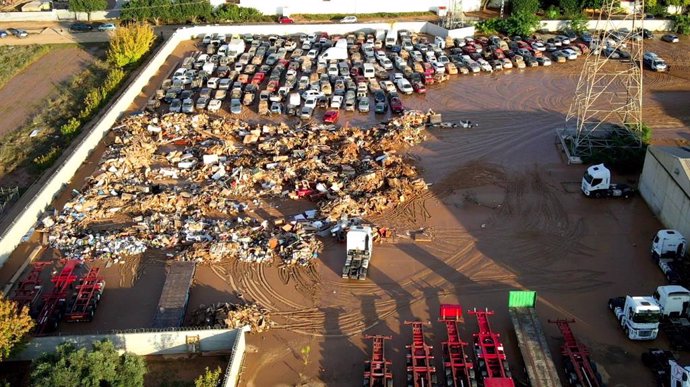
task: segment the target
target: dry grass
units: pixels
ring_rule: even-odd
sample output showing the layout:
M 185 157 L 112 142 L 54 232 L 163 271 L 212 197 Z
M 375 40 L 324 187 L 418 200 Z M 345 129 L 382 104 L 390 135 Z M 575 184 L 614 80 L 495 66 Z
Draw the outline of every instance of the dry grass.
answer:
M 49 45 L 24 45 L 20 46 L 0 46 L 0 88 L 2 88 L 10 79 L 51 50 L 55 46 Z

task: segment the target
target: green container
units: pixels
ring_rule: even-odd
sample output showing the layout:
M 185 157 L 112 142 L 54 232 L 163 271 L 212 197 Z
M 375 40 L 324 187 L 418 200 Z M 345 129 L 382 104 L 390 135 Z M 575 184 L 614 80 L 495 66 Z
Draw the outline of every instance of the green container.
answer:
M 536 291 L 509 291 L 509 308 L 522 308 L 520 307 L 534 308 L 536 304 Z

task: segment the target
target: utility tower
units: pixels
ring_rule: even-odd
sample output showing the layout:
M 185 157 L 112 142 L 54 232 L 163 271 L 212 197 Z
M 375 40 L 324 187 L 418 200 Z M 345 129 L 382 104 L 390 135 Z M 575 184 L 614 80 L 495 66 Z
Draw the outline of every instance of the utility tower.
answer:
M 443 21 L 444 27 L 448 29 L 454 29 L 464 25 L 463 0 L 449 0 L 448 3 L 447 14 Z
M 575 96 L 565 120 L 565 127 L 556 131 L 570 162 L 576 163 L 581 162 L 581 157 L 590 155 L 597 149 L 623 146 L 632 147 L 641 147 L 642 121 L 642 75 L 643 41 L 644 0 L 638 0 L 632 13 L 626 15 L 613 17 L 616 0 L 604 0 L 593 36 L 591 51 L 586 57 L 578 82 Z

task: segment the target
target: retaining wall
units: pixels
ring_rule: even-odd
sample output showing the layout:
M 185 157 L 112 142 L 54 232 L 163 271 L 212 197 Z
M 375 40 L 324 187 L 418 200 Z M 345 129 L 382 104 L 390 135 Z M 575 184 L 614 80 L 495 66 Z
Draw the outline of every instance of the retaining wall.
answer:
M 80 20 L 84 21 L 88 20 L 88 13 L 79 12 L 75 13 L 68 10 L 50 10 L 52 11 L 28 12 L 0 12 L 0 22 L 12 22 L 35 21 L 61 21 Z M 97 11 L 91 13 L 91 20 L 105 20 L 118 18 L 120 14 L 119 8 L 107 11 Z
M 655 19 L 651 20 L 645 20 L 643 24 L 644 28 L 654 31 L 669 31 L 673 27 L 673 23 L 671 20 L 659 19 Z M 568 28 L 570 24 L 570 20 L 542 20 L 540 23 L 540 29 L 553 32 L 563 30 Z M 632 20 L 611 20 L 608 25 L 615 29 L 622 28 L 627 28 L 632 30 L 640 26 L 634 26 Z M 598 20 L 589 20 L 587 24 L 588 29 L 593 30 L 597 29 Z
M 299 14 L 337 13 L 348 14 L 387 12 L 412 12 L 435 11 L 441 6 L 448 7 L 450 3 L 446 0 L 398 0 L 394 2 L 386 1 L 351 0 L 240 0 L 240 5 L 246 7 L 253 7 L 268 15 Z M 465 12 L 480 10 L 480 0 L 465 0 L 462 3 Z

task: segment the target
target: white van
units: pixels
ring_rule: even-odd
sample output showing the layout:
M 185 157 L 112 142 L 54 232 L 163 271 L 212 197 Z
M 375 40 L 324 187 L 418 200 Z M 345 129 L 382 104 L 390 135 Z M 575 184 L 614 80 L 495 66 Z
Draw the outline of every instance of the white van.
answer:
M 390 30 L 389 30 L 386 35 L 385 44 L 386 48 L 390 48 L 395 45 L 397 44 L 397 32 Z
M 446 47 L 446 43 L 445 38 L 444 38 L 437 36 L 434 39 L 434 45 L 441 49 L 445 49 Z
M 364 63 L 363 66 L 363 76 L 366 78 L 374 78 L 375 76 L 375 68 L 373 64 L 371 63 Z

